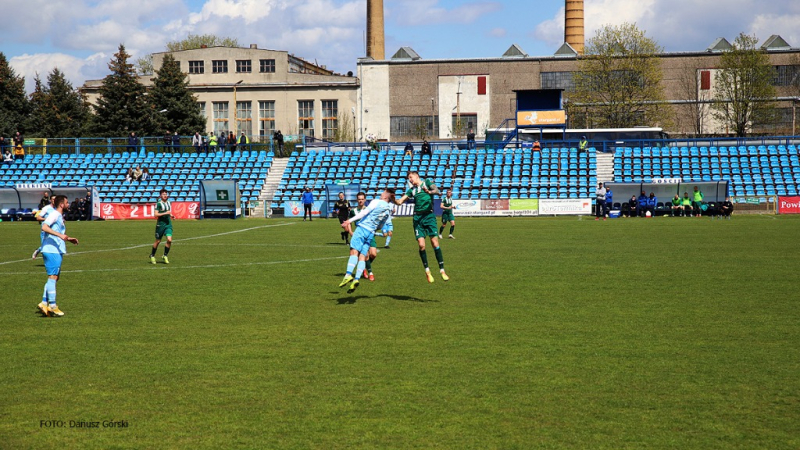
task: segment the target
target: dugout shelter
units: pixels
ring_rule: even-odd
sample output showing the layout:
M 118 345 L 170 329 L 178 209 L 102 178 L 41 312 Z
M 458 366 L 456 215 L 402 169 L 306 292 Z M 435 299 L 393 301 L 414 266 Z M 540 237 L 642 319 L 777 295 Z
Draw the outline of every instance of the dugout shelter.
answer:
M 241 194 L 237 180 L 199 180 L 200 193 L 199 212 L 199 218 L 230 218 L 234 219 L 242 216 L 242 208 Z
M 607 182 L 603 184 L 612 189 L 613 197 L 613 205 L 612 210 L 619 210 L 622 203 L 626 203 L 632 196 L 639 197 L 643 190 L 648 196 L 652 191 L 661 205 L 661 209 L 656 208 L 656 214 L 663 213 L 669 210 L 668 206 L 675 195 L 683 197 L 684 192 L 688 192 L 691 199 L 696 185 L 703 194 L 705 204 L 716 204 L 722 202 L 728 194 L 728 180 L 721 181 L 685 182 L 681 181 L 669 182 L 656 182 L 624 183 Z
M 339 193 L 345 193 L 345 199 L 351 203 L 351 207 L 355 208 L 357 200 L 357 195 L 360 191 L 361 187 L 359 183 L 349 183 L 349 181 L 339 182 L 338 181 L 333 184 L 325 184 L 325 192 L 324 205 L 326 213 L 325 218 L 335 217 L 334 216 L 333 208 L 338 198 Z
M 30 183 L 28 184 L 18 184 L 12 187 L 0 188 L 0 220 L 33 220 L 35 213 L 38 212 L 38 207 L 44 193 L 48 193 L 51 197 L 55 195 L 65 195 L 71 203 L 77 198 L 85 198 L 88 192 L 91 199 L 91 209 L 90 220 L 99 219 L 100 213 L 100 202 L 98 193 L 93 187 L 83 186 L 54 186 L 49 183 Z

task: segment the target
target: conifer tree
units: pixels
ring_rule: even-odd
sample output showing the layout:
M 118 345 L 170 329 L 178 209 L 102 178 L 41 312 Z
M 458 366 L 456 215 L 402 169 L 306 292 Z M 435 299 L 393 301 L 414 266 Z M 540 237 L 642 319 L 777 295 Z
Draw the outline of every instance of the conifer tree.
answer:
M 48 137 L 43 128 L 46 121 L 46 115 L 47 111 L 46 100 L 48 93 L 47 87 L 43 84 L 37 72 L 34 78 L 34 89 L 29 100 L 29 114 L 26 120 L 25 125 L 26 134 L 39 137 Z
M 187 75 L 182 72 L 178 63 L 170 53 L 164 56 L 162 67 L 157 71 L 153 86 L 149 94 L 149 100 L 153 110 L 165 112 L 156 114 L 155 119 L 160 130 L 177 131 L 179 135 L 188 136 L 198 132 L 204 133 L 205 120 L 201 114 L 199 105 L 196 99 L 188 90 L 189 81 Z
M 153 112 L 146 100 L 146 87 L 139 82 L 133 65 L 128 62 L 130 56 L 122 43 L 108 66 L 112 73 L 103 78 L 103 83 L 99 90 L 100 96 L 95 107 L 94 132 L 102 136 L 113 136 L 120 137 L 125 136 L 134 131 L 139 135 L 153 134 L 156 130 L 153 121 Z
M 47 137 L 80 137 L 85 135 L 87 126 L 89 122 L 90 110 L 86 101 L 82 94 L 75 89 L 58 68 L 54 68 L 48 76 L 48 81 L 46 101 L 47 111 L 43 128 Z
M 27 131 L 25 122 L 29 108 L 24 86 L 24 78 L 17 76 L 15 72 L 8 62 L 4 54 L 0 51 L 0 135 L 5 136 L 7 138 L 13 135 L 17 131 L 24 133 Z

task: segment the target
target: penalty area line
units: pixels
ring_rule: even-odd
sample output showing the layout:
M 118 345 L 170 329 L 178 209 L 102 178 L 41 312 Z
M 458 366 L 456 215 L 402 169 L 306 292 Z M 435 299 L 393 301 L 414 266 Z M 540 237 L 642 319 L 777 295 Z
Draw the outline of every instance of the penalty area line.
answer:
M 184 266 L 176 265 L 163 265 L 159 267 L 114 268 L 98 269 L 86 269 L 62 270 L 61 273 L 86 273 L 109 272 L 155 270 L 186 269 L 205 269 L 233 267 L 286 264 L 323 261 L 349 258 L 349 254 L 345 256 L 341 256 L 321 258 L 291 260 L 273 261 L 261 261 L 245 263 L 216 264 Z M 41 270 L 34 272 L 0 272 L 0 276 L 5 275 L 24 275 L 41 274 Z
M 258 229 L 291 225 L 295 225 L 297 222 L 288 222 L 271 225 L 264 225 L 226 232 L 200 236 L 178 239 L 174 239 L 173 243 L 204 239 L 234 234 Z M 66 253 L 64 256 L 72 256 L 108 252 L 112 252 L 129 250 L 147 247 L 152 247 L 152 243 L 147 244 L 142 244 L 120 248 L 73 252 Z M 0 262 L 0 265 L 4 265 L 29 261 L 31 261 L 30 257 L 26 259 Z

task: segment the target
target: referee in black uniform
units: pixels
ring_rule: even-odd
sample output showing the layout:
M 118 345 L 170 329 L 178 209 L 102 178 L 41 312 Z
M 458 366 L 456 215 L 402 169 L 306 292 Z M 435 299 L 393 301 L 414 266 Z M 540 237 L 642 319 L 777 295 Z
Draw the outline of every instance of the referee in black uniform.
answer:
M 343 192 L 340 192 L 338 196 L 340 198 L 335 202 L 334 210 L 337 214 L 340 225 L 344 222 L 348 220 L 350 212 L 351 207 L 349 201 L 345 199 L 345 196 Z M 349 244 L 349 233 L 346 231 L 341 231 L 341 238 L 346 241 L 346 244 Z

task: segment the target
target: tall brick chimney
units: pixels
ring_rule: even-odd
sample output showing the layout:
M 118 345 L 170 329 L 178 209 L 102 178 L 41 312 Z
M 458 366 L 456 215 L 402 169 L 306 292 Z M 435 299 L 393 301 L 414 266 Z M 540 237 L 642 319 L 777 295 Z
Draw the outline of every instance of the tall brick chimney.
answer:
M 564 40 L 581 56 L 584 52 L 584 0 L 565 0 L 565 35 Z
M 385 60 L 385 55 L 384 19 L 383 4 L 383 0 L 367 0 L 367 56 L 377 60 Z

